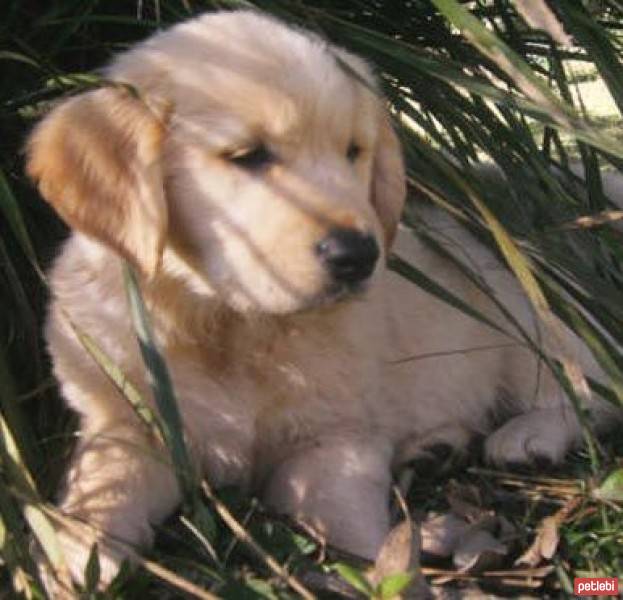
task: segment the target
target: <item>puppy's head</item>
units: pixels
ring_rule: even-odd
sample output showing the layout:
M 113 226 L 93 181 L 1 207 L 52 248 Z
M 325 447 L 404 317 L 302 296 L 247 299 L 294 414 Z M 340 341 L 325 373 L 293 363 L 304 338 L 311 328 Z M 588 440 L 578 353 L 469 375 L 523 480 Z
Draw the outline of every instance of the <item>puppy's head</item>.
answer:
M 69 225 L 92 236 L 132 262 L 147 277 L 156 277 L 171 255 L 187 264 L 192 277 L 199 278 L 235 309 L 278 313 L 291 312 L 326 302 L 362 288 L 374 274 L 392 240 L 404 202 L 404 173 L 399 145 L 381 101 L 373 94 L 373 78 L 363 62 L 315 37 L 253 12 L 231 12 L 207 15 L 158 34 L 117 59 L 107 71 L 107 77 L 133 87 L 111 87 L 85 93 L 60 104 L 35 129 L 28 143 L 28 172 L 39 184 L 41 192 Z

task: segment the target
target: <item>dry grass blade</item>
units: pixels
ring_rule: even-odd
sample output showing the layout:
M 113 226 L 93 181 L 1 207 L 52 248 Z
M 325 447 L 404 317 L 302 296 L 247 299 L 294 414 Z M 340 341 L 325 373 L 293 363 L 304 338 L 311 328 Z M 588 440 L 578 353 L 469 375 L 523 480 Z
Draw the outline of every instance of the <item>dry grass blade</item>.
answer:
M 547 4 L 544 0 L 513 0 L 517 10 L 532 28 L 546 30 L 556 42 L 562 45 L 570 45 L 572 40 Z
M 94 533 L 96 537 L 122 549 L 125 556 L 129 557 L 134 564 L 138 565 L 174 587 L 200 600 L 218 600 L 217 596 L 169 570 L 161 565 L 142 557 L 133 546 L 118 538 L 110 536 L 104 531 L 92 524 L 81 521 L 77 521 L 67 516 L 54 507 L 42 504 L 42 510 L 50 520 L 61 526 L 67 531 L 82 534 L 86 528 Z
M 188 594 L 201 600 L 220 600 L 220 597 L 211 593 L 188 580 L 176 574 L 170 570 L 155 562 L 139 558 L 138 563 L 147 571 L 178 589 Z
M 84 349 L 127 401 L 139 418 L 140 422 L 147 428 L 148 433 L 154 436 L 159 442 L 164 443 L 161 427 L 158 418 L 147 404 L 137 389 L 127 377 L 121 368 L 117 365 L 112 360 L 95 341 L 93 338 L 76 325 L 68 314 L 64 313 L 65 318 Z
M 468 183 L 457 177 L 456 182 L 480 213 L 487 224 L 503 256 L 527 295 L 546 330 L 549 343 L 546 352 L 551 354 L 562 363 L 565 378 L 561 378 L 557 371 L 553 370 L 567 390 L 578 420 L 583 425 L 582 429 L 589 450 L 594 471 L 598 469 L 598 457 L 595 449 L 596 443 L 588 424 L 583 409 L 591 404 L 591 390 L 579 364 L 568 342 L 563 323 L 552 311 L 542 289 L 533 272 L 528 258 L 521 252 L 513 239 L 483 200 Z
M 610 211 L 604 211 L 591 215 L 583 216 L 579 217 L 568 223 L 558 226 L 559 230 L 586 229 L 601 226 L 619 221 L 623 219 L 623 211 L 617 210 L 612 210 Z
M 538 589 L 544 586 L 544 579 L 548 577 L 554 570 L 554 566 L 549 566 L 533 569 L 502 570 L 492 571 L 487 571 L 477 574 L 463 573 L 459 571 L 430 567 L 423 567 L 422 571 L 424 575 L 432 578 L 433 585 L 442 585 L 454 581 L 463 581 L 482 582 L 488 580 L 492 580 L 496 583 L 504 586 L 531 589 Z
M 216 497 L 208 484 L 204 481 L 201 485 L 206 497 L 210 499 L 216 511 L 235 536 L 236 538 L 249 547 L 258 555 L 271 571 L 281 579 L 303 598 L 306 600 L 314 600 L 315 596 L 294 576 L 292 575 L 258 544 L 252 536 L 239 522 L 225 505 Z
M 495 478 L 499 484 L 516 488 L 527 488 L 542 493 L 568 500 L 572 497 L 586 495 L 585 486 L 582 480 L 574 479 L 565 479 L 537 476 L 525 475 L 503 471 L 497 471 L 489 469 L 477 467 L 471 467 L 469 470 L 470 473 L 488 478 Z
M 53 569 L 57 578 L 66 589 L 71 589 L 69 574 L 54 528 L 46 516 L 42 508 L 43 504 L 39 496 L 33 479 L 22 459 L 18 446 L 4 418 L 0 415 L 0 442 L 3 470 L 16 488 L 14 492 L 19 498 L 24 518 L 30 527 L 45 556 Z

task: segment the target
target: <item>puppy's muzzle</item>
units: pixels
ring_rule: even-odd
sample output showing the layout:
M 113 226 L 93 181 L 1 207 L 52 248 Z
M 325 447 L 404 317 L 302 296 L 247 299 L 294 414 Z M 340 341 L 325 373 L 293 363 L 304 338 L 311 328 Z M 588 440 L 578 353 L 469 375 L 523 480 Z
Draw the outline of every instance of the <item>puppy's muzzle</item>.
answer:
M 316 244 L 315 250 L 317 255 L 323 263 L 334 282 L 351 286 L 360 283 L 370 276 L 380 255 L 378 244 L 372 235 L 348 228 L 335 228 L 329 232 L 329 235 Z

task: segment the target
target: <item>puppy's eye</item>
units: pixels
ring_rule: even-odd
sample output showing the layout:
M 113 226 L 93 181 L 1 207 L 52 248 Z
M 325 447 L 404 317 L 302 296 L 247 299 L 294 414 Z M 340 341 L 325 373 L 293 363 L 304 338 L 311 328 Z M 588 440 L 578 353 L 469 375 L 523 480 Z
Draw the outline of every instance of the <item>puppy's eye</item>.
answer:
M 228 161 L 246 170 L 259 170 L 266 167 L 275 162 L 275 157 L 265 145 L 261 144 L 251 147 L 247 147 L 236 151 L 226 157 Z
M 353 142 L 351 142 L 348 147 L 346 155 L 348 160 L 352 163 L 354 163 L 360 155 L 362 150 L 360 146 Z

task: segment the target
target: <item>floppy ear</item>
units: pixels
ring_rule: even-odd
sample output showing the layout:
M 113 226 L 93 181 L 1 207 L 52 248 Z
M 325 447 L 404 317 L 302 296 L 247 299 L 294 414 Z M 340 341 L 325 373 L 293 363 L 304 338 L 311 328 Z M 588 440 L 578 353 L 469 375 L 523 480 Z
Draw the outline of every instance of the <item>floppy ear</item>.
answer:
M 161 154 L 168 110 L 166 107 L 149 106 L 145 100 L 122 88 L 101 88 L 70 99 L 58 106 L 35 128 L 27 144 L 27 173 L 36 182 L 42 195 L 70 226 L 91 236 L 113 248 L 149 277 L 159 268 L 167 227 L 167 212 L 164 194 Z
M 385 246 L 387 250 L 391 247 L 402 212 L 404 206 L 406 194 L 406 179 L 403 158 L 399 140 L 391 125 L 389 117 L 383 112 L 380 118 L 380 125 L 374 157 L 372 183 L 372 203 L 385 232 Z

